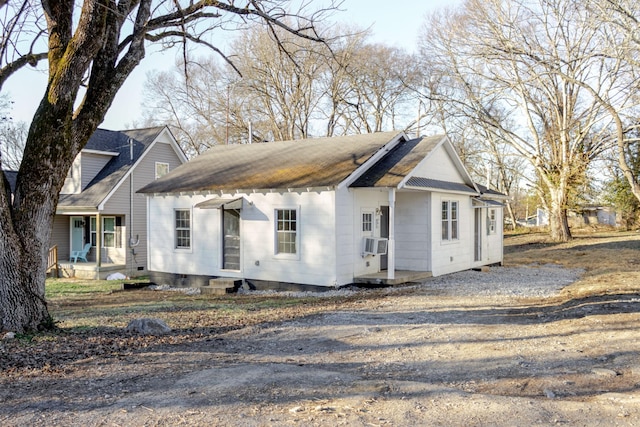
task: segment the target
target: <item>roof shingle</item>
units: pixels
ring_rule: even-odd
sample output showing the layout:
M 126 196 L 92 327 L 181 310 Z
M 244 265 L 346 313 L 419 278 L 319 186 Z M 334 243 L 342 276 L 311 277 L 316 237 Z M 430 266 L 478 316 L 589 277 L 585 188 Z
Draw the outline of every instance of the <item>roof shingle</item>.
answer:
M 319 187 L 334 187 L 343 181 L 387 144 L 404 133 L 395 131 L 370 134 L 265 143 L 246 145 L 225 145 L 215 146 L 206 152 L 138 191 L 142 193 L 159 193 L 204 192 L 208 191 L 231 192 L 238 190 L 262 190 Z

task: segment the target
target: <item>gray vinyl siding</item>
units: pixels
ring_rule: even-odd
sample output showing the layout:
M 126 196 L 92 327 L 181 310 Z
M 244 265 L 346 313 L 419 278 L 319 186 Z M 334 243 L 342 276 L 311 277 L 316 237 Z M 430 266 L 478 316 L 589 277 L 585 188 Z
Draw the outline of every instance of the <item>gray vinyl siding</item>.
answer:
M 91 153 L 86 153 L 82 152 L 81 155 L 81 188 L 84 189 L 91 181 L 104 167 L 111 159 L 112 157 L 107 155 Z
M 136 167 L 132 174 L 125 180 L 111 197 L 105 205 L 102 215 L 124 215 L 125 236 L 123 236 L 123 246 L 126 250 L 127 275 L 147 275 L 147 205 L 145 196 L 135 192 L 155 179 L 155 162 L 168 163 L 171 171 L 182 163 L 170 144 L 157 142 Z M 131 183 L 133 182 L 133 217 L 131 220 L 129 198 L 132 190 Z M 136 247 L 129 247 L 129 238 L 140 241 Z M 131 252 L 133 248 L 135 255 Z
M 55 215 L 52 229 L 51 240 L 49 247 L 56 245 L 58 246 L 58 259 L 61 261 L 69 260 L 70 254 L 70 216 Z

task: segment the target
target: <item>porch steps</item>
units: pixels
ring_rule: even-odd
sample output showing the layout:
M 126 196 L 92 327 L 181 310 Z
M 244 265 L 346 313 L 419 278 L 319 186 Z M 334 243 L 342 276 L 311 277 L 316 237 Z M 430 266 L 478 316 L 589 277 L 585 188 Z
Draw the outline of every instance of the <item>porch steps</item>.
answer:
M 216 295 L 222 295 L 235 292 L 242 284 L 242 279 L 232 278 L 227 278 L 222 277 L 218 278 L 210 279 L 207 286 L 200 286 L 201 294 Z

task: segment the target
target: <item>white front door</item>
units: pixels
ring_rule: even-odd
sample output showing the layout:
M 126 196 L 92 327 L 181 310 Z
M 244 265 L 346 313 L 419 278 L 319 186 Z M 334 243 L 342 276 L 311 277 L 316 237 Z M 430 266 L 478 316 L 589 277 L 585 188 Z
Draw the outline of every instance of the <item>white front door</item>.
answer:
M 79 251 L 83 249 L 85 239 L 84 238 L 84 217 L 79 217 L 73 216 L 70 218 L 71 224 L 71 251 Z

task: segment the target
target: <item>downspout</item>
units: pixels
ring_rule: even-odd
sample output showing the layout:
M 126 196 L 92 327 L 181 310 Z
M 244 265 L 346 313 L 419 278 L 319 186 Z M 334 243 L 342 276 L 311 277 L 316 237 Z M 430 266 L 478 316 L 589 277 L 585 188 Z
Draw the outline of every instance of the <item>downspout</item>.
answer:
M 389 223 L 388 250 L 387 279 L 391 280 L 395 279 L 395 211 L 395 207 L 396 191 L 395 187 L 389 189 Z

